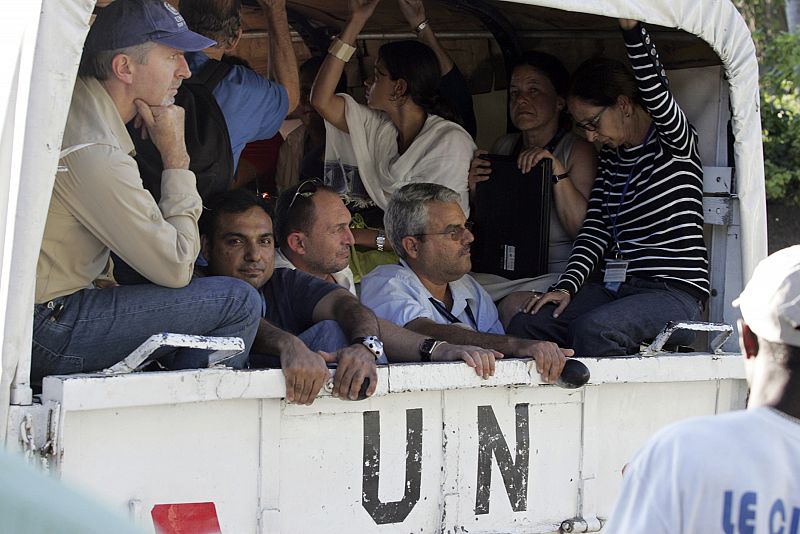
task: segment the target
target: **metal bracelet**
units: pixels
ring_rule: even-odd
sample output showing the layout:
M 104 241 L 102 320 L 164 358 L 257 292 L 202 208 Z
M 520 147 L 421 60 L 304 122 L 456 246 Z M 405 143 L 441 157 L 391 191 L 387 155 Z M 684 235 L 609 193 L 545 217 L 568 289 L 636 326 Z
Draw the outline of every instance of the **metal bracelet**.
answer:
M 419 36 L 421 33 L 423 31 L 428 27 L 429 23 L 429 19 L 426 18 L 426 19 L 421 22 L 414 30 L 415 34 Z

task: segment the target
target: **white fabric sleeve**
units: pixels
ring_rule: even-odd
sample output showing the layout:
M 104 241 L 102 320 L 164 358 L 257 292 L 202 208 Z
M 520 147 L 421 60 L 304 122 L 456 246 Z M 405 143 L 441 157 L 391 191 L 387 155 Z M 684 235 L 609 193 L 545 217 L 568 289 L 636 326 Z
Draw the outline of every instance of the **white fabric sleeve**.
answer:
M 447 187 L 459 193 L 460 197 L 459 204 L 467 218 L 470 214 L 468 178 L 470 166 L 476 146 L 469 135 L 460 128 L 454 127 L 447 130 L 439 139 L 439 144 L 413 167 L 412 173 L 404 183 L 399 186 L 414 182 L 425 182 L 436 183 Z

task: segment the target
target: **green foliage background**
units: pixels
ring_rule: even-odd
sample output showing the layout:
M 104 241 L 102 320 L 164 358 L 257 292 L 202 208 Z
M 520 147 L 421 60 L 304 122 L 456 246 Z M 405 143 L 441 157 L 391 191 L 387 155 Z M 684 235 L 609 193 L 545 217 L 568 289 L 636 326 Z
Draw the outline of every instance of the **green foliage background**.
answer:
M 750 26 L 759 56 L 761 95 L 761 112 L 764 148 L 766 191 L 768 200 L 800 205 L 800 99 L 797 94 L 800 87 L 800 34 L 787 32 L 784 0 L 733 0 Z
M 764 147 L 766 188 L 768 200 L 781 200 L 787 203 L 800 204 L 800 100 L 797 95 L 800 84 L 800 34 L 784 32 L 779 34 L 772 40 L 765 43 L 761 60 L 761 111 Z

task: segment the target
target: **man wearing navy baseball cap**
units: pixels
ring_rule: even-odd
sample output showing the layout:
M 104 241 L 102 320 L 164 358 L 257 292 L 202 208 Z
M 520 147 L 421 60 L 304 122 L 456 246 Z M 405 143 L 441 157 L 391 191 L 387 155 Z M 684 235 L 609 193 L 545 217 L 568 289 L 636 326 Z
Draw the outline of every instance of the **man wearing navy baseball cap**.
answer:
M 189 30 L 181 15 L 166 2 L 158 0 L 117 0 L 100 11 L 88 34 L 73 94 L 37 268 L 31 379 L 34 385 L 47 375 L 98 371 L 117 363 L 151 335 L 159 332 L 242 337 L 246 351 L 226 361 L 230 366 L 244 367 L 259 323 L 260 299 L 252 286 L 232 278 L 217 277 L 192 281 L 193 266 L 200 249 L 197 221 L 203 208 L 185 146 L 183 109 L 172 104 L 181 81 L 191 76 L 183 52 L 205 49 L 214 42 Z M 135 119 L 160 152 L 163 163 L 161 199 L 157 204 L 143 186 L 133 154 L 133 143 L 124 124 Z M 108 274 L 113 266 L 109 256 L 111 250 L 154 283 L 132 286 L 117 286 Z M 179 350 L 159 359 L 168 369 L 206 367 L 210 361 L 207 350 Z
M 800 346 L 800 244 L 776 252 L 761 262 L 740 297 L 732 303 L 741 310 L 742 318 L 739 322 L 740 343 L 745 360 L 747 380 L 750 386 L 748 410 L 717 416 L 697 418 L 669 426 L 654 437 L 637 455 L 625 471 L 622 491 L 609 523 L 602 531 L 612 533 L 646 532 L 671 534 L 708 532 L 743 533 L 796 533 L 800 524 Z
M 198 51 L 217 43 L 190 30 L 178 10 L 165 1 L 116 1 L 103 8 L 93 24 L 85 44 L 86 49 L 95 52 L 116 50 L 149 42 L 158 43 L 182 51 Z

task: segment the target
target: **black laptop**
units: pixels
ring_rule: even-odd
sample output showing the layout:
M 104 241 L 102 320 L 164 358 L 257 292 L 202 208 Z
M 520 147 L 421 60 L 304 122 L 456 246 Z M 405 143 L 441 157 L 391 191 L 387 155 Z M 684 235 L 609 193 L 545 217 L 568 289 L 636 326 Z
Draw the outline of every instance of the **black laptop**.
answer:
M 550 159 L 544 159 L 525 175 L 518 169 L 515 157 L 489 154 L 482 157 L 491 161 L 491 179 L 477 184 L 471 218 L 474 223 L 475 240 L 472 246 L 472 271 L 495 274 L 511 279 L 535 277 L 547 273 L 548 258 L 552 163 Z

